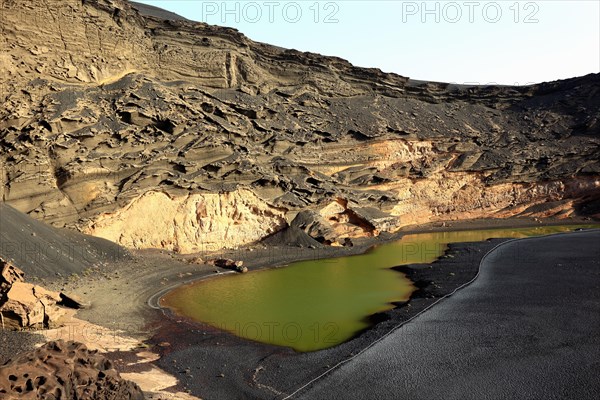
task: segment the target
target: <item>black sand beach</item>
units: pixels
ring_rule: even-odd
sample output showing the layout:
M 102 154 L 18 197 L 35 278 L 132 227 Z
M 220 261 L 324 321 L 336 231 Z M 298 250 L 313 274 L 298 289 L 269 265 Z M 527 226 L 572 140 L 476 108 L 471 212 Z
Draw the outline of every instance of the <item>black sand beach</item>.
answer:
M 294 398 L 323 399 L 409 398 L 414 399 L 596 399 L 600 393 L 600 379 L 597 374 L 600 355 L 600 245 L 600 231 L 596 230 L 506 242 L 488 254 L 481 264 L 480 273 L 474 282 L 394 332 L 383 340 L 307 387 Z
M 193 322 L 156 308 L 159 296 L 180 284 L 232 272 L 209 265 L 193 263 L 195 256 L 183 256 L 161 251 L 137 251 L 126 257 L 107 262 L 76 279 L 64 277 L 46 277 L 45 285 L 75 293 L 93 302 L 90 308 L 79 311 L 77 318 L 105 327 L 114 332 L 115 348 L 121 336 L 132 337 L 148 344 L 138 351 L 153 350 L 163 357 L 154 363 L 179 378 L 180 384 L 175 388 L 205 399 L 236 398 L 284 398 L 340 362 L 348 359 L 476 276 L 481 258 L 505 238 L 482 242 L 450 245 L 445 255 L 432 264 L 403 266 L 396 269 L 410 278 L 419 288 L 410 301 L 384 313 L 371 316 L 374 327 L 363 332 L 352 340 L 330 349 L 311 353 L 298 353 L 290 349 L 248 341 L 203 324 Z M 456 223 L 434 224 L 379 237 L 355 241 L 354 248 L 309 248 L 273 243 L 269 246 L 257 245 L 215 254 L 203 254 L 204 260 L 219 257 L 241 259 L 252 270 L 282 266 L 294 261 L 305 259 L 343 256 L 362 253 L 372 246 L 395 240 L 408 233 L 462 229 L 485 229 L 512 226 L 540 226 L 539 222 L 525 219 L 467 221 Z M 119 352 L 110 357 L 116 360 L 135 359 L 135 351 L 130 354 Z M 54 239 L 39 230 L 32 230 L 39 241 Z M 22 332 L 23 344 L 31 345 L 35 338 Z M 12 355 L 7 346 L 2 346 L 2 355 L 5 359 Z M 14 336 L 3 335 L 3 342 L 19 340 Z M 132 368 L 122 361 L 120 366 L 126 371 Z M 31 235 L 30 227 L 20 234 Z M 548 219 L 545 224 L 557 223 Z
M 405 266 L 397 269 L 409 276 L 420 288 L 407 304 L 398 304 L 397 308 L 371 317 L 374 327 L 363 332 L 350 341 L 329 349 L 310 353 L 298 353 L 289 349 L 248 341 L 205 325 L 192 322 L 166 313 L 167 319 L 160 322 L 159 331 L 152 341 L 156 344 L 163 342 L 172 343 L 169 348 L 164 349 L 159 365 L 170 372 L 178 374 L 184 387 L 202 398 L 252 398 L 259 399 L 284 397 L 337 363 L 346 359 L 382 337 L 395 327 L 419 313 L 439 299 L 475 277 L 480 260 L 485 253 L 505 239 L 497 239 L 484 242 L 451 245 L 446 253 L 453 257 L 442 258 L 431 264 Z
M 407 304 L 400 304 L 398 308 L 372 317 L 376 325 L 350 341 L 334 348 L 318 352 L 301 354 L 290 350 L 247 341 L 205 326 L 174 317 L 171 322 L 163 321 L 154 342 L 178 342 L 175 346 L 165 349 L 160 365 L 173 373 L 180 373 L 182 384 L 194 393 L 205 398 L 283 398 L 339 362 L 347 359 L 382 337 L 403 322 L 413 317 L 476 276 L 481 258 L 494 247 L 505 241 L 500 239 L 477 243 L 451 245 L 446 254 L 451 254 L 429 265 L 414 265 L 397 268 L 406 274 L 421 288 Z M 503 256 L 512 260 L 515 254 L 502 252 Z M 340 391 L 342 398 L 345 391 Z

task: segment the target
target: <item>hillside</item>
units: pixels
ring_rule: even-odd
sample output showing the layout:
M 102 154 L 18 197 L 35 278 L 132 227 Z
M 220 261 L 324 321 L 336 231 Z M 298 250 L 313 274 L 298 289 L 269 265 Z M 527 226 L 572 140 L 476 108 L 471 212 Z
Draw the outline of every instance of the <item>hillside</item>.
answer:
M 129 258 L 129 254 L 126 250 L 104 239 L 88 236 L 62 229 L 57 229 L 35 220 L 5 204 L 0 203 L 0 257 L 16 264 L 24 273 L 28 280 L 39 278 L 69 278 L 72 274 L 79 275 L 93 269 L 102 269 L 105 264 Z
M 235 30 L 184 20 L 165 20 L 161 11 L 138 5 L 144 16 L 123 0 L 4 0 L 1 4 L 0 45 L 0 194 L 5 202 L 39 220 L 102 237 L 131 248 L 163 248 L 185 253 L 236 246 L 260 240 L 292 224 L 323 243 L 343 243 L 346 237 L 368 236 L 423 222 L 475 218 L 600 216 L 600 74 L 524 87 L 463 86 L 417 81 L 378 70 L 354 67 L 343 59 L 283 49 L 252 41 Z

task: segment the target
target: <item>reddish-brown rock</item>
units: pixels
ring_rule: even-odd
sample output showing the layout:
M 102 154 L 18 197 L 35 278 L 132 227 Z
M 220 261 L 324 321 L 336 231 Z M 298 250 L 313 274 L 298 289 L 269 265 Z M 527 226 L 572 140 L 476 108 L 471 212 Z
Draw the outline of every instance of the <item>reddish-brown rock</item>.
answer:
M 61 306 L 65 304 L 72 307 L 77 302 L 60 293 L 47 290 L 40 286 L 24 282 L 24 272 L 0 257 L 0 328 L 5 329 L 40 328 L 47 328 L 59 326 L 73 311 Z M 70 303 L 65 302 L 64 298 L 71 299 Z

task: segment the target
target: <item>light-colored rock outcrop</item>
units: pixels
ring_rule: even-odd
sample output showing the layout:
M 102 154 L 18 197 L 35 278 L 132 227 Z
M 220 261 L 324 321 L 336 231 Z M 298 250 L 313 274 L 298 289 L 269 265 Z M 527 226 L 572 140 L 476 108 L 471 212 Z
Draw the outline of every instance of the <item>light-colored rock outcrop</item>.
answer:
M 173 197 L 161 192 L 147 192 L 116 213 L 104 215 L 96 220 L 88 229 L 88 233 L 111 240 L 128 247 L 139 248 L 163 248 L 184 253 L 213 251 L 226 247 L 233 247 L 257 241 L 285 227 L 286 223 L 283 212 L 265 203 L 250 191 L 240 190 L 231 193 L 215 194 L 194 194 L 182 197 Z

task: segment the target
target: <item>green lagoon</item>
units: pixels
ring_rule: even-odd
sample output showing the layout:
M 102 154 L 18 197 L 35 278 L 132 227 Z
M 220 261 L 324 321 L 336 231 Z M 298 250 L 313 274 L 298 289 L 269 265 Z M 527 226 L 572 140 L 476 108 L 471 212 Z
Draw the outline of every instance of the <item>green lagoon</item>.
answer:
M 389 268 L 400 265 L 431 262 L 443 254 L 449 243 L 481 241 L 491 238 L 520 238 L 568 231 L 593 225 L 578 225 L 525 228 L 422 233 L 406 235 L 397 241 L 375 247 L 364 254 L 345 257 L 295 262 L 285 267 L 240 274 L 230 274 L 196 282 L 176 289 L 162 298 L 161 304 L 179 314 L 224 330 L 248 339 L 292 348 L 302 352 L 313 351 L 331 347 L 348 340 L 371 325 L 368 316 L 394 308 L 393 302 L 407 301 L 415 289 L 411 281 L 402 274 Z

